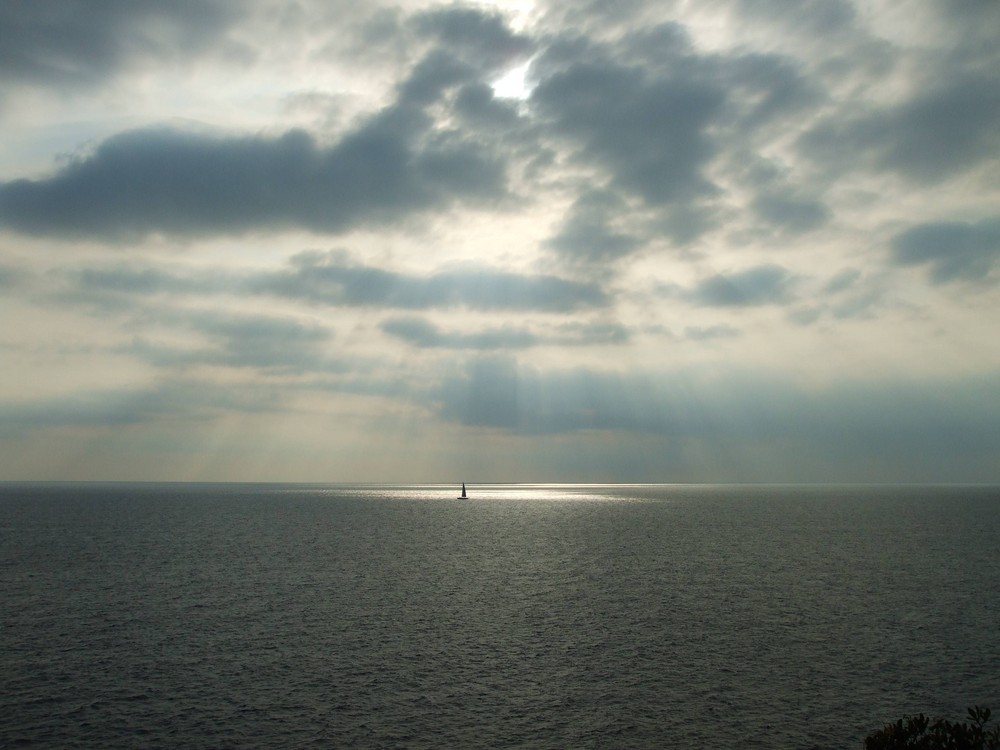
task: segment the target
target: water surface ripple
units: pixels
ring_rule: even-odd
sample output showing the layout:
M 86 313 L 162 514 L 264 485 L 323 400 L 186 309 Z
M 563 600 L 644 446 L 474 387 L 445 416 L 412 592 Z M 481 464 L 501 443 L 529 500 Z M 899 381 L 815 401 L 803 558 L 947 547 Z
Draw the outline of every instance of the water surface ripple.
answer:
M 187 748 L 252 747 L 469 748 L 859 748 L 865 734 L 902 714 L 921 711 L 959 716 L 974 702 L 1000 708 L 1000 490 L 981 487 L 494 486 L 474 489 L 471 501 L 456 501 L 454 487 L 218 485 L 34 485 L 0 484 L 0 635 L 0 746 Z

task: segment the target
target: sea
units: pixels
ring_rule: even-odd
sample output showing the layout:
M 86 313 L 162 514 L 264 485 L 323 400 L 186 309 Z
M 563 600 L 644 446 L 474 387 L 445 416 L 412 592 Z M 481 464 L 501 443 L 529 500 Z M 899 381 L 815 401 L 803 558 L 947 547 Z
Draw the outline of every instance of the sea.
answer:
M 0 748 L 861 748 L 866 735 L 907 714 L 963 718 L 967 706 L 986 705 L 1000 713 L 1000 487 L 978 486 L 468 485 L 470 499 L 458 500 L 460 485 L 86 484 L 0 483 Z

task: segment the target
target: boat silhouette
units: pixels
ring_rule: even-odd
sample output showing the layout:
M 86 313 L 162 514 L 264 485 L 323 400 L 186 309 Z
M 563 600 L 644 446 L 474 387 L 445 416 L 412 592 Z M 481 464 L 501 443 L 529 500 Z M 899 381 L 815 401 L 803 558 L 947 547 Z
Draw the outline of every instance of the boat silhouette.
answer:
M 457 499 L 468 499 L 468 496 L 466 490 L 465 484 L 463 481 L 462 485 L 462 489 L 461 494 Z

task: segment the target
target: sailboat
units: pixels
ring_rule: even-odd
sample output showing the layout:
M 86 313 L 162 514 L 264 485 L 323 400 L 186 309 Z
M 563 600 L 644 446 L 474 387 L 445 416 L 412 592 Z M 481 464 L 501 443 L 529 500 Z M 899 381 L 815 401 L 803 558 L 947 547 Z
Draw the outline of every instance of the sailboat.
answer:
M 461 494 L 457 499 L 468 499 L 468 497 L 466 491 L 465 483 L 463 481 L 462 485 L 462 489 Z

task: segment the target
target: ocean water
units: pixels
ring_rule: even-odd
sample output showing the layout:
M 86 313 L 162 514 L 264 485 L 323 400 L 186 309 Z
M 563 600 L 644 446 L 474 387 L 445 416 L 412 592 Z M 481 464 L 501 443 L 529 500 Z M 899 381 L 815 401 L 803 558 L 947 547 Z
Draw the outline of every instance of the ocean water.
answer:
M 860 748 L 866 734 L 907 713 L 962 716 L 968 704 L 1000 705 L 1000 487 L 470 486 L 471 500 L 457 501 L 457 487 L 137 484 L 0 484 L 0 747 L 271 748 Z

